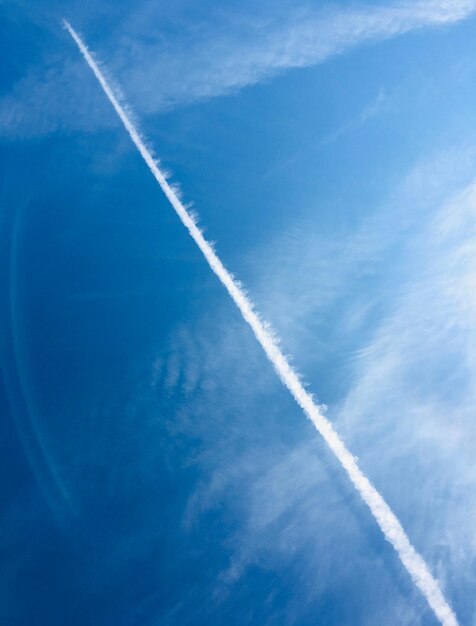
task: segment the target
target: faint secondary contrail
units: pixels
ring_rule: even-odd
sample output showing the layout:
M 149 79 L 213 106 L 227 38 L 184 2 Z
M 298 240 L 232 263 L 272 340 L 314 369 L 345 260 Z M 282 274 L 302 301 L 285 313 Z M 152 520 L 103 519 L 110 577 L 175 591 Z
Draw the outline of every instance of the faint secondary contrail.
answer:
M 392 545 L 416 585 L 424 596 L 436 616 L 443 626 L 458 626 L 457 618 L 442 592 L 438 582 L 432 575 L 420 554 L 415 550 L 398 519 L 384 499 L 359 468 L 356 459 L 347 448 L 310 394 L 305 389 L 296 372 L 282 352 L 271 330 L 260 318 L 243 289 L 224 266 L 210 244 L 204 237 L 195 219 L 180 199 L 178 190 L 170 184 L 123 106 L 118 100 L 88 48 L 70 24 L 64 19 L 64 25 L 75 42 L 122 122 L 131 139 L 182 222 L 203 254 L 210 267 L 226 289 L 248 324 L 283 383 L 314 425 L 336 457 L 373 515 L 385 537 Z

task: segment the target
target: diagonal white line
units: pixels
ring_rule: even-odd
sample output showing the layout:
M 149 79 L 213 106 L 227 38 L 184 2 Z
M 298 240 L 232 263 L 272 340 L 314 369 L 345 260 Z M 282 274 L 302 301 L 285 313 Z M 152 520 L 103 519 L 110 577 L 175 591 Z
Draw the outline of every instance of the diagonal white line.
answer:
M 385 537 L 393 546 L 412 579 L 423 595 L 439 621 L 445 626 L 459 626 L 455 614 L 441 591 L 438 581 L 434 578 L 420 554 L 414 548 L 398 519 L 384 499 L 359 468 L 355 458 L 346 447 L 311 395 L 304 388 L 297 374 L 281 351 L 273 335 L 255 311 L 252 303 L 241 287 L 225 267 L 209 243 L 204 237 L 195 220 L 180 199 L 177 191 L 170 185 L 136 127 L 114 94 L 100 68 L 85 44 L 69 23 L 65 19 L 63 24 L 75 42 L 123 124 L 131 139 L 175 211 L 204 256 L 210 267 L 226 289 L 251 329 L 282 382 L 287 388 L 321 435 L 338 460 L 371 512 Z

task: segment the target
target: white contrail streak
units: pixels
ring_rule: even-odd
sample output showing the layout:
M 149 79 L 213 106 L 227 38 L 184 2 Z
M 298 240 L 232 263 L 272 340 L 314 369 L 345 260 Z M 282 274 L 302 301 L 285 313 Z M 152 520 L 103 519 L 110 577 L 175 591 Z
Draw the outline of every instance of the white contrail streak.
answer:
M 304 388 L 297 374 L 281 351 L 276 340 L 271 332 L 255 311 L 253 305 L 241 287 L 225 267 L 198 227 L 195 219 L 182 202 L 175 188 L 170 184 L 121 103 L 117 99 L 97 63 L 83 41 L 69 23 L 65 20 L 64 25 L 75 42 L 122 122 L 131 139 L 175 211 L 204 256 L 210 267 L 226 289 L 250 327 L 281 380 L 319 432 L 342 466 L 374 517 L 387 540 L 391 543 L 415 584 L 423 594 L 438 620 L 445 626 L 458 626 L 457 618 L 444 596 L 437 581 L 430 572 L 424 560 L 412 545 L 401 524 L 387 503 L 359 468 L 355 458 L 346 447 L 311 395 Z

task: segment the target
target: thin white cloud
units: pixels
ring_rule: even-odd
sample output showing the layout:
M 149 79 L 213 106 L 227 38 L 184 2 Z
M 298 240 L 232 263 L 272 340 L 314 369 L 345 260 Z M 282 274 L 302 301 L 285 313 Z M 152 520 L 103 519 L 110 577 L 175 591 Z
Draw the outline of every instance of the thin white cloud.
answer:
M 295 7 L 284 12 L 277 4 L 274 15 L 229 13 L 218 23 L 201 23 L 198 27 L 185 24 L 180 34 L 168 37 L 161 32 L 160 25 L 149 12 L 148 29 L 142 23 L 142 29 L 133 39 L 119 28 L 111 37 L 112 41 L 120 41 L 114 68 L 130 86 L 135 98 L 134 106 L 143 113 L 155 113 L 196 101 L 226 94 L 270 78 L 285 70 L 318 64 L 358 46 L 395 37 L 418 29 L 448 25 L 469 17 L 476 9 L 476 0 L 419 0 L 415 2 L 393 2 L 383 6 L 355 4 L 345 8 L 333 4 L 325 8 Z M 33 69 L 0 100 L 0 136 L 40 135 L 64 128 L 88 130 L 111 124 L 111 120 L 94 91 L 80 77 L 82 71 L 78 64 L 59 57 L 56 61 L 48 60 L 45 67 Z M 70 81 L 71 74 L 78 76 L 78 81 Z M 140 12 L 140 7 L 134 6 L 134 12 Z
M 475 0 L 430 2 L 422 1 L 391 3 L 385 6 L 369 6 L 363 5 L 343 9 L 336 6 L 316 11 L 307 9 L 294 12 L 278 20 L 247 20 L 239 27 L 223 33 L 204 33 L 204 37 L 192 40 L 182 49 L 162 52 L 159 45 L 149 44 L 146 48 L 136 44 L 131 50 L 135 68 L 130 70 L 129 55 L 120 69 L 134 89 L 139 92 L 144 112 L 151 112 L 183 102 L 220 95 L 235 89 L 260 82 L 286 69 L 305 67 L 317 64 L 362 44 L 388 39 L 417 29 L 454 23 L 471 15 L 476 9 Z
M 471 333 L 476 321 L 470 314 L 475 291 L 468 280 L 475 276 L 474 230 L 475 206 L 469 193 L 476 166 L 474 139 L 468 136 L 463 143 L 426 156 L 402 174 L 396 186 L 361 216 L 361 227 L 327 238 L 316 227 L 315 217 L 255 249 L 242 251 L 248 262 L 243 270 L 266 313 L 277 325 L 286 345 L 306 369 L 306 376 L 327 385 L 337 374 L 342 396 L 356 399 L 354 410 L 346 411 L 332 402 L 329 408 L 363 464 L 407 523 L 409 532 L 441 580 L 446 581 L 457 598 L 461 622 L 470 622 L 476 606 L 471 593 L 476 583 L 474 564 L 475 473 L 471 443 L 475 438 L 473 415 L 476 363 L 469 367 L 476 348 Z M 358 619 L 344 616 L 339 623 L 392 624 L 412 626 L 426 621 L 425 606 L 396 583 L 379 546 L 365 544 L 365 522 L 353 519 L 356 508 L 350 493 L 327 474 L 329 463 L 324 449 L 310 439 L 306 424 L 285 430 L 298 417 L 286 403 L 237 320 L 230 322 L 229 306 L 213 301 L 213 321 L 207 314 L 174 333 L 171 348 L 179 354 L 182 368 L 179 396 L 186 391 L 187 367 L 190 360 L 200 371 L 194 378 L 194 392 L 173 418 L 174 428 L 200 442 L 192 462 L 199 468 L 202 479 L 190 499 L 184 521 L 187 529 L 201 528 L 210 510 L 235 521 L 225 541 L 232 549 L 230 563 L 216 585 L 223 599 L 235 596 L 247 581 L 248 568 L 270 571 L 278 580 L 283 569 L 294 591 L 277 621 L 293 624 L 307 623 L 313 604 L 336 588 L 345 589 L 342 596 L 367 597 L 371 589 L 375 600 L 362 606 L 352 598 L 347 604 L 361 609 Z M 360 386 L 368 371 L 382 375 Z M 364 281 L 369 272 L 379 280 L 370 286 Z M 256 414 L 260 424 L 258 441 L 253 427 Z M 424 385 L 439 371 L 443 374 L 429 387 Z M 334 359 L 331 372 L 325 373 L 329 356 Z M 379 343 L 380 335 L 392 336 L 393 340 Z M 331 318 L 335 333 L 330 332 L 325 320 Z M 346 335 L 358 353 L 350 353 Z M 380 301 L 378 313 L 367 308 Z M 162 379 L 160 395 L 166 390 Z
M 226 269 L 217 255 L 198 227 L 194 217 L 180 199 L 178 190 L 170 184 L 123 106 L 119 103 L 110 86 L 88 49 L 69 23 L 65 20 L 64 24 L 99 83 L 125 128 L 135 146 L 181 221 L 200 250 L 208 264 L 227 291 L 254 335 L 284 385 L 320 434 L 369 509 L 386 539 L 393 547 L 417 588 L 421 591 L 437 619 L 445 626 L 457 626 L 458 622 L 454 613 L 443 594 L 438 581 L 434 578 L 420 554 L 415 550 L 400 522 L 381 495 L 358 466 L 357 460 L 348 450 L 319 405 L 304 387 L 297 373 L 279 347 L 277 339 L 269 327 L 260 318 L 243 288 Z
M 474 453 L 475 426 L 474 415 L 476 380 L 476 187 L 473 183 L 444 204 L 418 231 L 411 234 L 407 249 L 402 252 L 400 276 L 391 309 L 375 331 L 373 338 L 359 352 L 354 364 L 355 378 L 344 401 L 337 412 L 339 426 L 353 442 L 353 446 L 365 459 L 365 465 L 375 471 L 388 487 L 390 498 L 398 500 L 403 516 L 409 516 L 418 507 L 420 512 L 412 526 L 415 539 L 433 546 L 431 559 L 437 569 L 457 578 L 462 597 L 470 597 L 475 580 L 473 565 L 476 548 L 472 521 L 476 513 Z M 401 489 L 409 481 L 422 485 L 418 493 Z M 386 449 L 385 459 L 375 451 Z M 467 611 L 474 614 L 474 603 Z

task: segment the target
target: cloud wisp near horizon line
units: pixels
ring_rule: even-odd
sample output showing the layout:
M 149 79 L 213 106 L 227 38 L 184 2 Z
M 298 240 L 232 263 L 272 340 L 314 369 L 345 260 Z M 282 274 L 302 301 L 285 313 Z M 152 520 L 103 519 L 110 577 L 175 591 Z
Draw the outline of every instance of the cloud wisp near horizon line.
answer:
M 279 347 L 278 341 L 272 330 L 259 316 L 242 286 L 225 267 L 211 245 L 204 237 L 194 216 L 180 198 L 180 192 L 177 187 L 170 183 L 124 107 L 114 93 L 109 83 L 85 43 L 69 23 L 64 19 L 63 24 L 73 39 L 121 121 L 135 146 L 181 221 L 200 250 L 208 264 L 225 288 L 254 334 L 281 381 L 313 424 L 337 459 L 370 511 L 385 537 L 395 550 L 414 583 L 424 596 L 437 619 L 445 626 L 457 626 L 458 622 L 437 581 L 432 574 L 421 555 L 414 548 L 400 522 L 387 503 L 359 467 L 356 459 L 342 441 L 320 406 L 305 388 L 297 373 Z

